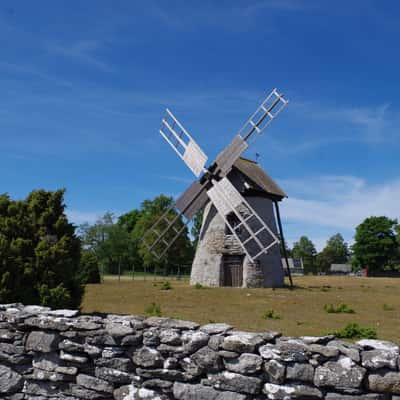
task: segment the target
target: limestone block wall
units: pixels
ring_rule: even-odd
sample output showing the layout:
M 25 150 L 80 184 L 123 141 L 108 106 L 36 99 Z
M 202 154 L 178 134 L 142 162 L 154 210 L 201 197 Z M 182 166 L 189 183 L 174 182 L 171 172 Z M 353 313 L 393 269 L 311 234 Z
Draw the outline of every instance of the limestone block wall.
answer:
M 42 306 L 0 305 L 0 398 L 7 400 L 43 400 L 52 399 L 75 400 L 81 399 L 94 400 L 165 400 L 169 399 L 190 400 L 332 399 L 400 400 L 400 368 L 399 346 L 390 342 L 374 340 L 361 340 L 354 344 L 336 340 L 333 336 L 315 337 L 285 337 L 276 332 L 253 333 L 237 331 L 227 324 L 219 323 L 201 326 L 193 322 L 156 317 L 146 318 L 129 315 L 80 315 L 74 310 L 51 310 Z

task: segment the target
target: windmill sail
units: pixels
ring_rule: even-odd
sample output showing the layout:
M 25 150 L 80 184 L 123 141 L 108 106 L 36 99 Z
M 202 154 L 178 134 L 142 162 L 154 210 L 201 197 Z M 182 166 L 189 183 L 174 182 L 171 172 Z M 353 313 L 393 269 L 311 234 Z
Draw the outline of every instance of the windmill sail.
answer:
M 233 164 L 257 137 L 262 134 L 263 131 L 282 110 L 289 103 L 286 99 L 274 89 L 260 105 L 234 138 L 232 142 L 218 155 L 215 162 L 221 177 L 223 177 L 227 175 L 231 169 Z
M 176 201 L 174 205 L 158 218 L 153 226 L 145 232 L 142 241 L 149 251 L 158 259 L 162 257 L 178 238 L 185 229 L 189 222 L 199 210 L 203 208 L 208 201 L 207 190 L 210 186 L 207 181 L 203 183 L 195 181 L 189 187 Z
M 213 186 L 207 193 L 219 213 L 223 218 L 226 224 L 249 258 L 253 262 L 263 254 L 267 253 L 269 249 L 280 242 L 277 237 L 250 205 L 242 196 L 227 178 L 223 178 L 220 182 L 213 181 Z
M 197 143 L 193 139 L 185 129 L 167 108 L 166 114 L 162 121 L 162 125 L 159 131 L 164 138 L 171 146 L 178 155 L 198 178 L 203 171 L 208 158 Z
M 215 162 L 221 176 L 226 176 L 231 169 L 234 163 L 247 148 L 248 146 L 247 144 L 240 135 L 236 135 L 233 140 L 217 157 Z
M 283 95 L 278 93 L 277 89 L 273 89 L 272 91 L 260 105 L 249 119 L 243 126 L 238 133 L 247 143 L 249 146 L 257 138 L 280 112 L 285 108 L 289 101 L 285 99 Z M 251 136 L 256 132 L 256 136 L 253 136 L 252 140 L 250 141 Z
M 183 232 L 190 221 L 183 216 L 182 212 L 177 211 L 173 205 L 160 217 L 156 220 L 155 224 L 151 226 L 151 228 L 146 231 L 142 238 L 142 242 L 150 253 L 157 259 L 161 259 L 165 255 L 167 251 Z
M 207 202 L 208 202 L 207 189 L 211 185 L 206 181 L 202 183 L 194 181 L 185 192 L 178 197 L 175 204 L 175 208 L 179 210 L 188 220 L 192 219 L 197 212 L 204 207 Z

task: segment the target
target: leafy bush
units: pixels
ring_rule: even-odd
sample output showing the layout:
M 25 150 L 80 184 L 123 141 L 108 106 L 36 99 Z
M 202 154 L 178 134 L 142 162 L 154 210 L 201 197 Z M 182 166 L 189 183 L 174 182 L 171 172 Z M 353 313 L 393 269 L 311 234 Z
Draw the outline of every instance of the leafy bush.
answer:
M 85 250 L 86 251 L 82 251 L 80 265 L 80 280 L 82 284 L 93 284 L 100 283 L 101 279 L 99 269 L 99 265 L 98 260 L 96 256 L 93 252 Z
M 358 339 L 366 338 L 364 339 L 377 339 L 377 334 L 375 328 L 366 327 L 362 327 L 355 323 L 348 323 L 343 329 L 331 332 L 334 335 L 338 338 L 353 339 L 357 338 Z
M 160 317 L 162 316 L 161 307 L 161 306 L 155 303 L 153 303 L 145 309 L 145 314 L 149 316 L 155 316 Z
M 341 303 L 336 307 L 332 304 L 325 304 L 324 306 L 324 310 L 328 313 L 344 313 L 353 314 L 355 313 L 354 309 L 353 309 L 346 304 L 345 303 Z
M 281 319 L 281 316 L 274 310 L 273 309 L 269 309 L 260 316 L 264 319 L 272 319 L 276 320 Z
M 385 303 L 384 305 L 383 303 L 383 310 L 386 311 L 393 311 L 394 309 L 394 307 Z
M 83 293 L 83 288 L 80 281 L 79 273 L 81 246 L 81 242 L 75 234 L 75 228 L 68 220 L 64 212 L 65 206 L 63 202 L 64 190 L 52 191 L 39 190 L 31 192 L 25 200 L 15 201 L 5 194 L 0 196 L 0 303 L 21 302 L 25 304 L 36 304 L 48 306 L 55 308 L 72 308 L 79 307 Z
M 169 281 L 164 281 L 166 282 L 162 282 L 160 289 L 161 290 L 171 290 L 172 288 L 172 286 Z

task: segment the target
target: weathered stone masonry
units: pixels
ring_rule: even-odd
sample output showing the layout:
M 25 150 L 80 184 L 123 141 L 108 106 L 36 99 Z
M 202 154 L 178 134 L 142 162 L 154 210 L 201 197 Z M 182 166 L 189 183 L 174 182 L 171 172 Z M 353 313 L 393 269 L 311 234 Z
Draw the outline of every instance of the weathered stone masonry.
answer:
M 249 333 L 236 331 L 227 324 L 210 324 L 200 327 L 193 322 L 154 317 L 147 318 L 125 315 L 80 315 L 74 310 L 51 310 L 42 306 L 0 305 L 0 398 L 11 400 L 31 399 L 36 400 L 56 399 L 73 400 L 81 399 L 154 400 L 175 399 L 186 400 L 315 399 L 383 399 L 400 400 L 400 366 L 399 347 L 394 343 L 372 340 L 362 340 L 354 344 L 340 341 L 331 336 L 319 337 L 284 337 L 275 332 Z

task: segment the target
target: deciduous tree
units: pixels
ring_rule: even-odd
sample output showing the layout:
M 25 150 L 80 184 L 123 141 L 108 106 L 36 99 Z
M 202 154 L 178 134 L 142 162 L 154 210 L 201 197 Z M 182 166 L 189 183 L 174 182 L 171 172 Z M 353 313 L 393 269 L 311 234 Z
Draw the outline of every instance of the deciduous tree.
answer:
M 196 213 L 193 220 L 193 224 L 191 229 L 192 241 L 193 246 L 194 250 L 198 247 L 197 246 L 200 234 L 203 218 L 204 210 L 202 209 Z
M 133 233 L 134 238 L 138 244 L 139 250 L 139 254 L 142 256 L 144 265 L 149 266 L 167 266 L 168 264 L 177 265 L 187 264 L 191 262 L 193 255 L 193 250 L 186 227 L 182 233 L 168 250 L 161 260 L 157 259 L 140 240 L 145 232 L 170 208 L 173 203 L 173 198 L 161 194 L 152 200 L 145 200 L 140 207 L 141 215 L 135 226 Z M 175 234 L 171 229 L 164 238 L 168 243 Z M 179 231 L 183 225 L 182 220 L 178 219 L 175 224 L 175 228 Z M 170 210 L 168 217 L 171 219 L 176 216 L 176 211 Z M 166 225 L 159 230 L 165 229 Z M 156 249 L 160 250 L 156 245 Z
M 121 270 L 130 269 L 131 258 L 134 256 L 134 250 L 133 241 L 125 225 L 114 222 L 116 219 L 112 213 L 107 212 L 92 225 L 84 224 L 80 226 L 80 234 L 85 248 L 94 252 L 98 259 L 104 271 L 112 274 L 116 274 Z
M 384 216 L 377 217 L 373 216 L 365 219 L 356 229 L 355 242 L 352 248 L 354 255 L 354 259 L 357 266 L 363 268 L 368 268 L 369 273 L 373 274 L 382 270 L 389 265 L 391 261 L 395 258 L 398 247 L 395 232 L 395 228 L 398 220 L 390 219 Z
M 317 253 L 314 245 L 310 239 L 305 236 L 301 236 L 298 242 L 295 242 L 293 248 L 292 253 L 294 258 L 301 258 L 303 261 L 304 269 L 305 273 L 316 273 L 316 255 Z
M 317 255 L 317 259 L 318 269 L 322 272 L 328 272 L 330 268 L 331 264 L 335 263 L 340 264 L 348 262 L 350 254 L 348 246 L 341 234 L 338 233 L 329 238 L 324 249 Z

